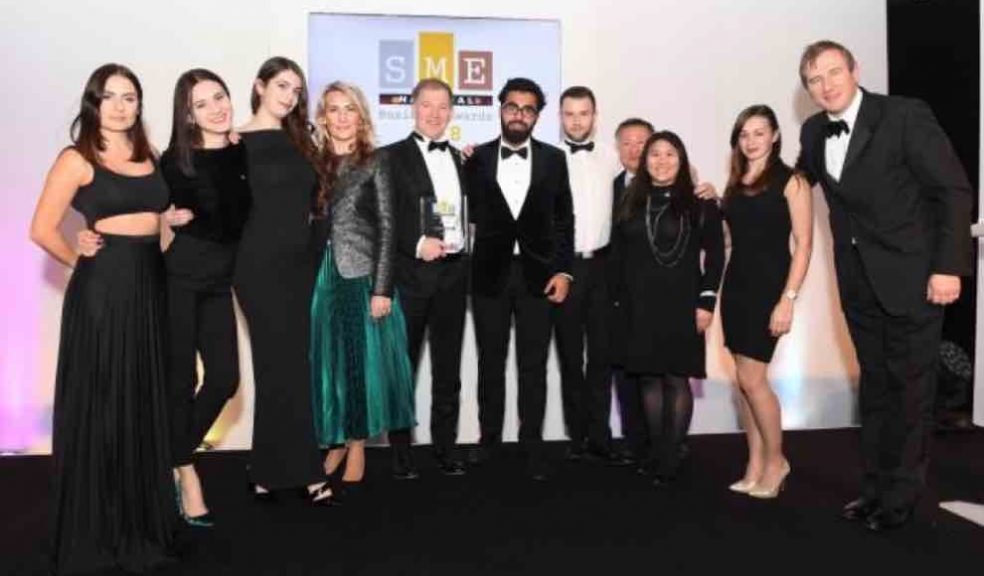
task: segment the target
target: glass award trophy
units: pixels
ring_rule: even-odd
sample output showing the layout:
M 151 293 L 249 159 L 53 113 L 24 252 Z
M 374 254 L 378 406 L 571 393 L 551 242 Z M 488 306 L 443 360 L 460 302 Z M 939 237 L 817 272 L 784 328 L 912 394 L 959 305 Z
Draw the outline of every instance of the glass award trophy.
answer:
M 432 196 L 425 196 L 420 198 L 419 218 L 419 225 L 422 236 L 441 239 L 445 245 L 445 252 L 449 254 L 466 253 L 470 250 L 468 219 L 468 208 L 467 197 L 462 196 L 460 207 L 453 202 L 445 201 Z

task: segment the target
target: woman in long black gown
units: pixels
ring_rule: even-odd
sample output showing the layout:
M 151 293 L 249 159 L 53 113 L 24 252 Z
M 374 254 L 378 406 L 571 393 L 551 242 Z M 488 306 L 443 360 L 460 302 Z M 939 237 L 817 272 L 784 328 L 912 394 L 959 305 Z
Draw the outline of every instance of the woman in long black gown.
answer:
M 749 455 L 744 477 L 730 486 L 731 490 L 760 498 L 774 498 L 791 468 L 782 451 L 782 431 L 780 405 L 767 380 L 767 372 L 778 338 L 790 330 L 794 304 L 808 268 L 812 243 L 812 213 L 810 186 L 780 159 L 781 139 L 776 116 L 767 105 L 754 105 L 739 113 L 731 134 L 732 168 L 723 203 L 724 214 L 730 230 L 732 251 L 722 290 L 721 315 L 726 345 L 734 357 L 737 375 L 739 416 L 746 433 Z M 790 256 L 790 236 L 794 239 L 794 251 Z
M 642 156 L 643 165 L 617 208 L 612 238 L 612 294 L 618 308 L 615 349 L 622 355 L 621 362 L 627 372 L 638 376 L 651 446 L 648 466 L 654 470 L 656 486 L 670 482 L 677 473 L 681 445 L 688 431 L 693 409 L 693 398 L 688 379 L 705 377 L 705 354 L 704 333 L 711 322 L 724 261 L 723 235 L 720 215 L 715 201 L 696 199 L 686 148 L 675 133 L 664 131 L 653 134 L 647 141 Z
M 57 573 L 76 573 L 118 568 L 134 571 L 149 569 L 167 559 L 176 517 L 168 440 L 165 359 L 165 278 L 159 240 L 160 213 L 168 206 L 168 190 L 154 162 L 141 119 L 142 90 L 134 73 L 121 65 L 107 63 L 92 74 L 83 93 L 80 113 L 73 124 L 73 145 L 63 151 L 49 173 L 31 225 L 31 238 L 60 262 L 75 269 L 67 288 L 63 307 L 53 420 L 54 506 L 53 570 Z M 78 257 L 57 229 L 70 205 L 85 216 L 87 226 L 101 234 L 103 246 L 93 257 Z
M 252 118 L 240 131 L 245 146 L 253 203 L 241 241 L 233 285 L 248 324 L 253 362 L 255 391 L 253 439 L 250 472 L 259 499 L 270 499 L 270 490 L 306 486 L 314 503 L 330 503 L 331 490 L 325 485 L 325 476 L 315 435 L 311 394 L 310 343 L 310 307 L 319 253 L 312 241 L 310 219 L 319 181 L 315 166 L 317 151 L 309 130 L 306 86 L 301 68 L 288 58 L 274 57 L 264 63 L 257 74 L 251 98 Z

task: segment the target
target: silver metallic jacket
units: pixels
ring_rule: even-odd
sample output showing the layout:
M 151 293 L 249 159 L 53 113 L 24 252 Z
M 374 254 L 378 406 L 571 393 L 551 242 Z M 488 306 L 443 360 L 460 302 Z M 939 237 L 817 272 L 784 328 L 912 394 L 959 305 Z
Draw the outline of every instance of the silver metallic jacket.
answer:
M 389 166 L 385 153 L 377 149 L 372 159 L 364 166 L 355 166 L 347 162 L 342 165 L 335 185 L 330 192 L 330 237 L 333 255 L 340 275 L 347 279 L 372 275 L 372 295 L 393 296 L 395 237 L 395 212 Z

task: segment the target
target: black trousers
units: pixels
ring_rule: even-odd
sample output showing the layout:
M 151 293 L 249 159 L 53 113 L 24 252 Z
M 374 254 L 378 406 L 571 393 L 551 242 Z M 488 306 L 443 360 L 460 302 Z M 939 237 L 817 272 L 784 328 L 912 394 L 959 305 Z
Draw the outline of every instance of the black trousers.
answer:
M 862 496 L 875 500 L 888 509 L 904 509 L 914 506 L 925 484 L 933 426 L 933 409 L 936 387 L 936 368 L 943 323 L 943 307 L 925 303 L 906 315 L 893 315 L 884 310 L 875 296 L 858 252 L 851 249 L 848 254 L 840 255 L 841 279 L 849 279 L 840 286 L 842 304 L 860 365 L 860 396 L 862 471 Z
M 603 253 L 589 259 L 575 258 L 573 265 L 574 281 L 565 301 L 561 305 L 553 307 L 554 332 L 561 370 L 564 419 L 568 435 L 572 442 L 580 444 L 587 443 L 591 449 L 605 453 L 611 449 L 611 431 L 609 425 L 611 406 L 611 383 L 609 375 L 610 319 L 611 306 L 606 280 L 606 259 Z M 585 363 L 585 343 L 587 347 L 587 358 Z
M 501 442 L 505 403 L 505 372 L 511 324 L 515 321 L 516 331 L 516 352 L 518 372 L 518 390 L 519 440 L 530 450 L 538 450 L 541 444 L 546 401 L 546 368 L 551 330 L 551 304 L 542 293 L 530 293 L 526 285 L 520 262 L 515 258 L 511 263 L 508 282 L 504 290 L 496 296 L 473 294 L 473 311 L 479 360 L 478 399 L 481 441 L 484 446 L 494 446 Z
M 169 271 L 167 285 L 169 336 L 169 373 L 171 442 L 174 467 L 190 464 L 193 454 L 221 412 L 227 400 L 235 394 L 240 380 L 237 334 L 230 283 L 231 268 L 234 262 L 234 246 L 224 247 L 201 242 L 191 238 L 179 237 L 165 255 Z M 210 279 L 185 273 L 190 270 L 213 270 L 217 275 Z M 196 356 L 200 352 L 205 376 L 199 388 Z M 198 262 L 204 258 L 209 262 Z
M 409 355 L 415 374 L 418 367 L 425 336 L 429 339 L 432 379 L 431 429 L 432 443 L 438 454 L 446 456 L 456 443 L 459 415 L 461 380 L 461 355 L 467 300 L 468 259 L 458 256 L 449 256 L 447 260 L 433 264 L 435 274 L 434 283 L 425 290 L 406 290 L 399 286 L 401 302 L 406 322 Z M 394 432 L 389 433 L 391 442 L 400 443 L 403 432 L 409 442 L 407 431 Z

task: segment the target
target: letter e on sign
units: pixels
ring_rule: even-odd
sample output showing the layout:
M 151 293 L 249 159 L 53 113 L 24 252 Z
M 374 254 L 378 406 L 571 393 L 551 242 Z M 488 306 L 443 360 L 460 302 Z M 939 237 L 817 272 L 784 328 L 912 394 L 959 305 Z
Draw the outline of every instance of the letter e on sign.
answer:
M 493 59 L 491 51 L 460 51 L 458 57 L 459 82 L 458 89 L 465 90 L 491 90 L 493 75 Z

